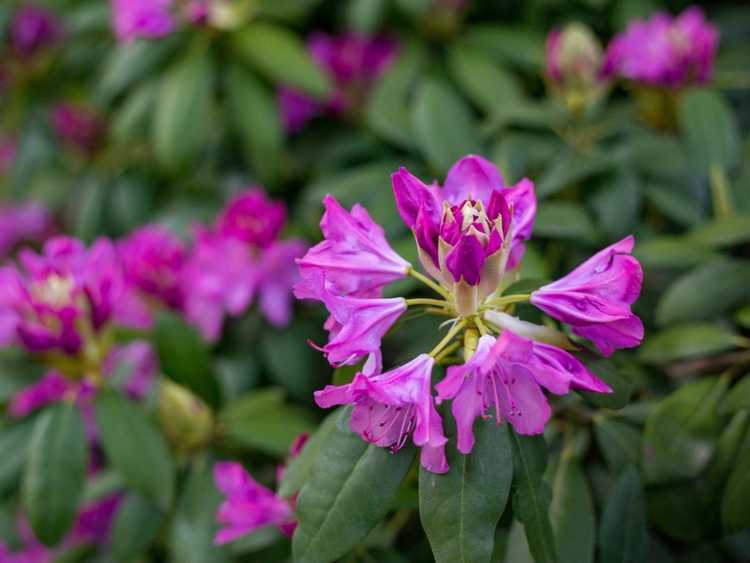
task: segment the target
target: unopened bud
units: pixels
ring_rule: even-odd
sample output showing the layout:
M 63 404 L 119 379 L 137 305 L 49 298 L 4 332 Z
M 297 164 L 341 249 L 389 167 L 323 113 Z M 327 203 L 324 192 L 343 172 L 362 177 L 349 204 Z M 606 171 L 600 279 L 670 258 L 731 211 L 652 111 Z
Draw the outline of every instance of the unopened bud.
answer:
M 211 409 L 198 397 L 188 389 L 169 380 L 161 380 L 160 386 L 158 410 L 161 425 L 168 440 L 174 451 L 180 456 L 200 449 L 208 443 L 213 432 L 214 418 Z

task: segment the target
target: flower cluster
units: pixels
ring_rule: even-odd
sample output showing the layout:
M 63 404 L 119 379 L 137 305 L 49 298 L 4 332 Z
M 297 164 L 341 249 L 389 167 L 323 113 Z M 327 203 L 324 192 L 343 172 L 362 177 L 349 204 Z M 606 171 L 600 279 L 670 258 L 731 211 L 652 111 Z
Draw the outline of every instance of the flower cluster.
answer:
M 10 26 L 10 42 L 13 52 L 21 59 L 28 59 L 39 53 L 56 45 L 63 38 L 63 31 L 61 23 L 55 15 L 47 9 L 39 6 L 29 4 L 20 7 L 13 13 Z
M 276 526 L 287 536 L 291 536 L 296 526 L 294 514 L 296 498 L 288 499 L 281 497 L 256 481 L 252 477 L 239 462 L 219 462 L 214 467 L 214 479 L 217 487 L 227 498 L 219 507 L 217 517 L 219 524 L 225 526 L 216 533 L 215 542 L 221 545 L 235 540 L 258 529 L 271 525 Z M 295 458 L 301 451 L 307 440 L 307 434 L 301 434 L 291 445 L 288 460 Z M 279 466 L 276 477 L 278 484 L 283 480 L 285 466 Z
M 104 124 L 100 115 L 89 107 L 69 102 L 63 102 L 54 106 L 51 111 L 51 121 L 56 134 L 63 142 L 84 154 L 90 155 L 98 148 L 104 128 Z
M 29 202 L 17 205 L 0 205 L 0 258 L 6 258 L 21 242 L 42 242 L 54 232 L 54 226 L 52 218 L 47 209 L 37 202 Z
M 711 80 L 714 60 L 719 40 L 719 33 L 716 27 L 706 22 L 703 12 L 697 7 L 691 7 L 675 18 L 665 13 L 657 13 L 648 20 L 631 22 L 623 33 L 614 38 L 607 49 L 604 71 L 607 75 L 616 75 L 626 80 L 650 86 L 675 89 L 695 84 L 702 84 Z
M 278 93 L 278 100 L 285 127 L 289 133 L 297 133 L 312 119 L 326 112 L 339 115 L 358 111 L 372 85 L 387 69 L 393 60 L 397 49 L 395 42 L 389 38 L 381 37 L 371 38 L 353 33 L 349 33 L 336 37 L 323 33 L 315 33 L 307 40 L 307 48 L 312 58 L 329 77 L 334 85 L 334 92 L 328 100 L 322 101 L 289 87 L 282 87 Z
M 605 356 L 617 349 L 638 346 L 643 336 L 643 325 L 629 308 L 640 292 L 643 271 L 631 255 L 634 241 L 631 236 L 600 251 L 566 276 L 529 294 L 503 293 L 517 277 L 526 241 L 530 238 L 536 211 L 534 185 L 526 179 L 507 187 L 495 165 L 478 156 L 466 156 L 451 168 L 443 186 L 427 185 L 403 168 L 392 175 L 393 191 L 400 216 L 414 234 L 422 267 L 429 277 L 417 271 L 390 247 L 382 230 L 359 204 L 347 212 L 331 195 L 324 198 L 325 212 L 320 225 L 325 239 L 298 261 L 301 278 L 294 291 L 299 298 L 321 300 L 331 313 L 326 325 L 331 339 L 321 349 L 333 366 L 364 364 L 348 385 L 328 386 L 314 395 L 320 407 L 352 404 L 351 429 L 367 441 L 397 451 L 410 436 L 421 449 L 421 465 L 438 474 L 449 470 L 444 451 L 447 440 L 431 389 L 434 364 L 447 361 L 463 347 L 464 363 L 450 367 L 445 378 L 437 385 L 437 402 L 452 400 L 452 412 L 457 421 L 459 450 L 468 454 L 473 446 L 472 427 L 477 416 L 487 417 L 493 409 L 497 422 L 508 421 L 519 434 L 541 434 L 551 412 L 541 388 L 558 395 L 576 388 L 596 392 L 612 391 L 565 348 L 573 348 L 566 335 L 553 328 L 532 324 L 513 315 L 515 304 L 529 301 L 551 317 L 569 325 L 574 335 L 590 340 Z M 427 312 L 448 318 L 449 331 L 433 350 L 389 371 L 381 370 L 381 339 L 409 307 L 424 307 Z M 436 298 L 382 298 L 382 287 L 410 274 L 437 293 Z

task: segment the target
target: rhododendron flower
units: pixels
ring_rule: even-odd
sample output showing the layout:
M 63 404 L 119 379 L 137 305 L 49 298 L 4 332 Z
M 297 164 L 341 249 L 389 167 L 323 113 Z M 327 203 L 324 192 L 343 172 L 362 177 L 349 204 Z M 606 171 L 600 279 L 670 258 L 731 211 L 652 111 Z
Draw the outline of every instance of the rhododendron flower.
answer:
M 67 237 L 56 237 L 47 241 L 41 255 L 25 248 L 19 254 L 20 268 L 10 265 L 0 269 L 0 345 L 21 344 L 33 352 L 60 352 L 70 355 L 78 355 L 86 336 L 98 334 L 114 318 L 127 325 L 129 312 L 123 309 L 120 300 L 125 291 L 122 269 L 113 244 L 105 239 L 99 239 L 87 250 L 80 241 Z
M 651 86 L 667 88 L 679 88 L 695 84 L 702 84 L 711 80 L 719 38 L 719 30 L 707 22 L 700 8 L 692 6 L 675 18 L 665 13 L 657 13 L 647 21 L 636 20 L 630 23 L 625 31 L 613 39 L 607 50 L 604 71 L 606 75 L 617 75 L 627 80 Z
M 266 248 L 275 241 L 283 228 L 286 220 L 286 207 L 284 202 L 267 198 L 262 190 L 257 187 L 252 187 L 232 198 L 219 217 L 217 223 L 217 229 L 220 234 L 238 239 L 250 245 L 260 248 Z
M 431 390 L 431 371 L 435 362 L 459 363 L 454 354 L 463 348 L 463 364 L 449 368 L 447 376 L 437 385 L 439 401 L 452 400 L 452 411 L 457 421 L 459 450 L 467 454 L 473 447 L 472 429 L 475 418 L 494 411 L 497 422 L 507 421 L 521 434 L 541 434 L 552 412 L 541 388 L 560 395 L 575 389 L 604 393 L 612 391 L 567 350 L 576 348 L 563 333 L 553 327 L 531 323 L 513 315 L 516 303 L 529 302 L 555 318 L 570 325 L 574 335 L 590 339 L 605 356 L 615 349 L 637 345 L 643 337 L 642 325 L 630 308 L 640 292 L 643 271 L 632 255 L 632 236 L 597 253 L 569 275 L 530 294 L 503 293 L 518 277 L 518 268 L 533 227 L 537 204 L 532 183 L 526 179 L 507 187 L 495 165 L 478 156 L 466 156 L 451 168 L 443 186 L 425 184 L 403 168 L 392 175 L 394 196 L 402 220 L 414 233 L 420 261 L 429 277 L 415 270 L 390 248 L 381 229 L 359 205 L 348 214 L 330 195 L 324 201 L 326 209 L 321 225 L 325 240 L 311 249 L 299 263 L 302 280 L 294 289 L 298 298 L 320 300 L 331 314 L 325 325 L 330 334 L 329 342 L 320 348 L 332 365 L 355 364 L 367 356 L 364 367 L 347 386 L 328 386 L 314 395 L 319 406 L 354 404 L 351 428 L 367 441 L 398 450 L 413 430 L 414 443 L 421 447 L 421 464 L 434 473 L 447 471 L 442 422 L 434 406 Z M 381 373 L 380 340 L 408 307 L 422 307 L 425 313 L 446 317 L 447 333 L 433 349 L 399 368 Z M 381 298 L 384 286 L 407 275 L 414 277 L 436 293 L 438 298 Z
M 26 387 L 14 395 L 8 407 L 8 411 L 11 416 L 18 418 L 24 417 L 34 411 L 47 405 L 63 401 L 68 396 L 75 393 L 76 384 L 61 374 L 53 371 L 45 375 L 37 382 Z
M 63 35 L 62 27 L 56 16 L 48 9 L 35 5 L 26 5 L 17 9 L 13 14 L 10 26 L 10 39 L 11 45 L 16 53 L 23 58 L 30 57 L 43 50 L 52 47 L 60 41 Z
M 416 445 L 421 447 L 421 465 L 432 472 L 443 473 L 448 470 L 444 447 L 447 440 L 443 432 L 442 421 L 435 408 L 431 387 L 431 375 L 435 359 L 425 353 L 408 363 L 383 374 L 367 375 L 358 372 L 351 384 L 340 386 L 328 386 L 321 391 L 315 392 L 315 401 L 322 408 L 345 404 L 354 404 L 349 427 L 366 441 L 396 451 L 402 448 L 411 434 Z
M 53 221 L 48 210 L 40 204 L 35 202 L 30 202 L 17 205 L 7 205 L 0 206 L 0 258 L 6 257 L 20 242 L 42 242 L 54 232 Z
M 217 487 L 227 498 L 218 508 L 217 521 L 224 526 L 216 535 L 215 543 L 220 545 L 230 542 L 261 528 L 272 525 L 278 527 L 286 536 L 291 536 L 296 526 L 294 515 L 295 498 L 287 499 L 281 497 L 256 481 L 252 477 L 239 462 L 221 462 L 214 465 L 214 479 Z M 288 459 L 290 460 L 299 455 L 307 439 L 307 434 L 302 434 L 292 442 Z M 285 469 L 282 465 L 277 472 L 277 483 L 283 479 Z
M 639 318 L 631 312 L 630 307 L 640 294 L 643 276 L 642 267 L 631 254 L 634 244 L 634 238 L 629 236 L 597 253 L 566 276 L 555 282 L 544 286 L 532 294 L 530 302 L 556 319 L 571 325 L 573 333 L 591 340 L 603 355 L 610 356 L 616 349 L 637 347 L 643 338 L 643 325 Z
M 112 18 L 114 30 L 118 40 L 122 42 L 130 42 L 138 38 L 155 39 L 169 34 L 173 31 L 175 24 L 171 11 L 172 5 L 172 0 L 112 0 Z
M 81 105 L 66 102 L 58 104 L 52 108 L 51 115 L 52 124 L 58 137 L 66 143 L 84 153 L 91 154 L 98 148 L 104 126 L 101 116 L 90 108 Z
M 260 310 L 268 322 L 274 326 L 279 327 L 286 326 L 291 320 L 293 304 L 293 286 L 299 280 L 299 276 L 296 260 L 303 256 L 307 249 L 307 245 L 301 240 L 276 241 L 255 258 L 255 262 L 258 275 L 257 282 L 258 301 Z
M 386 70 L 394 58 L 397 50 L 395 42 L 385 37 L 376 37 L 372 38 L 357 34 L 349 33 L 336 37 L 323 33 L 312 34 L 307 43 L 308 51 L 316 63 L 329 77 L 334 85 L 334 92 L 328 100 L 322 101 L 289 87 L 282 87 L 278 94 L 280 108 L 287 131 L 291 133 L 298 132 L 310 119 L 327 111 L 337 114 L 341 114 L 357 109 L 374 83 Z

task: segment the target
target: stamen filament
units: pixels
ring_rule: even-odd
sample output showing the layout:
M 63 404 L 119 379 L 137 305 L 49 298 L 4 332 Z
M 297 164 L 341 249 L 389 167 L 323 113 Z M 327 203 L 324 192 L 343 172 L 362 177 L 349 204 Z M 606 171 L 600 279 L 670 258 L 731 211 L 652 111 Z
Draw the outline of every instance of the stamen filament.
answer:
M 441 295 L 446 300 L 450 299 L 450 294 L 443 288 L 438 284 L 426 276 L 422 274 L 416 270 L 410 267 L 407 271 L 408 274 L 429 287 Z
M 451 354 L 457 350 L 461 347 L 461 342 L 457 341 L 451 344 L 447 347 L 435 357 L 435 363 L 439 363 Z
M 459 332 L 466 326 L 466 320 L 461 320 L 456 323 L 449 331 L 446 335 L 433 349 L 429 354 L 433 358 L 444 349 Z
M 420 305 L 433 306 L 442 308 L 446 308 L 452 306 L 448 301 L 435 299 L 423 298 L 415 298 L 413 299 L 406 299 L 407 306 L 415 306 Z
M 485 325 L 479 317 L 475 317 L 473 320 L 479 330 L 481 335 L 491 335 L 492 331 Z
M 509 305 L 514 303 L 525 302 L 529 301 L 531 297 L 531 294 L 518 294 L 502 297 L 502 296 L 494 299 L 489 302 L 488 305 L 494 307 Z

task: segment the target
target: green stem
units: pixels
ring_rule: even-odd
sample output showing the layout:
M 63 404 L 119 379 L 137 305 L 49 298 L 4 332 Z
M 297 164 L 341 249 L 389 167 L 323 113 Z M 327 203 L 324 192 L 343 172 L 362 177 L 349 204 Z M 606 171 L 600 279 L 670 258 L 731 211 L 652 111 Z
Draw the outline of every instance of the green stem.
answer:
M 450 299 L 450 294 L 443 288 L 438 284 L 426 276 L 417 271 L 410 267 L 406 273 L 411 276 L 423 283 L 438 293 L 447 300 Z
M 732 201 L 729 184 L 723 167 L 719 164 L 713 163 L 710 167 L 710 185 L 712 197 L 714 213 L 717 218 L 724 218 L 730 216 L 733 211 Z
M 430 356 L 434 357 L 442 351 L 451 341 L 466 325 L 466 321 L 462 320 L 456 323 L 449 331 L 446 335 L 433 349 L 429 354 Z

